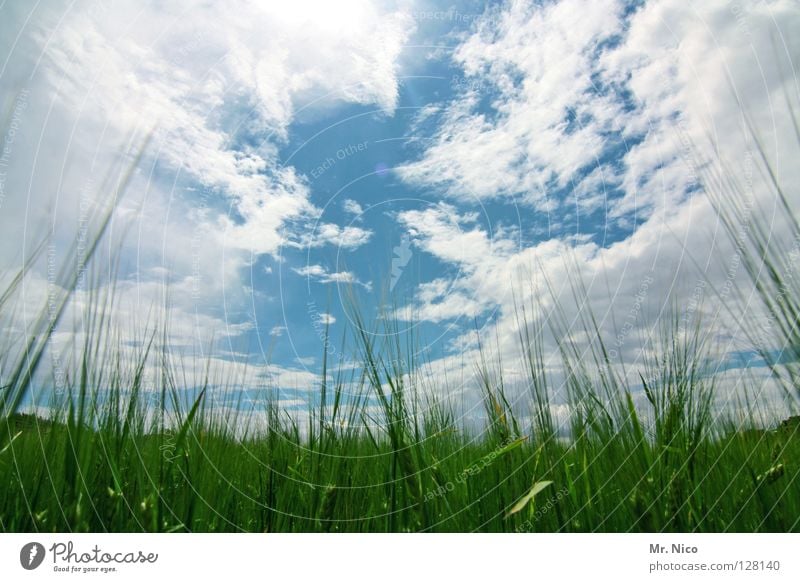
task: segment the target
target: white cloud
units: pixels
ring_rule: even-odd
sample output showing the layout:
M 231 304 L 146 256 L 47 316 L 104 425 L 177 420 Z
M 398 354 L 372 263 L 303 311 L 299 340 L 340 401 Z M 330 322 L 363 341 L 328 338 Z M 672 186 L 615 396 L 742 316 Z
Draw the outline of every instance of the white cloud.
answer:
M 619 185 L 620 179 L 614 168 L 607 164 L 603 164 L 596 167 L 588 174 L 577 182 L 571 193 L 572 199 L 566 202 L 576 204 L 581 210 L 589 214 L 610 204 L 609 196 L 611 190 Z
M 362 207 L 359 203 L 354 200 L 350 199 L 345 199 L 342 203 L 342 207 L 344 211 L 353 215 L 358 219 L 364 212 Z
M 281 337 L 285 333 L 287 329 L 286 326 L 273 326 L 270 330 L 269 335 L 273 337 Z
M 478 215 L 474 213 L 460 214 L 454 206 L 441 202 L 436 206 L 421 210 L 402 211 L 397 217 L 398 221 L 405 226 L 421 248 L 447 263 L 455 263 L 470 271 L 499 254 L 506 254 L 513 249 L 513 242 L 501 237 L 490 238 L 485 231 L 474 224 Z
M 282 142 L 298 112 L 305 114 L 345 103 L 375 104 L 390 114 L 398 102 L 397 59 L 414 21 L 400 12 L 384 11 L 364 0 L 337 3 L 335 9 L 323 2 L 303 0 L 284 6 L 245 1 L 233 11 L 227 6 L 189 1 L 153 9 L 132 2 L 113 5 L 115 9 L 72 10 L 52 36 L 41 35 L 46 48 L 44 58 L 61 100 L 80 114 L 90 113 L 100 128 L 105 124 L 121 133 L 154 131 L 153 153 L 166 164 L 230 198 L 239 219 L 218 218 L 228 246 L 258 253 L 275 253 L 285 238 L 284 230 L 296 221 L 313 217 L 317 211 L 309 200 L 309 187 L 291 167 L 280 167 L 275 146 Z M 343 243 L 355 245 L 356 232 L 344 229 Z M 258 138 L 259 146 L 239 145 L 240 137 Z
M 317 323 L 324 325 L 331 325 L 336 322 L 336 318 L 329 313 L 322 312 L 322 313 L 317 314 Z
M 341 227 L 332 223 L 321 223 L 316 225 L 311 231 L 301 235 L 297 241 L 287 242 L 287 245 L 294 246 L 300 248 L 314 248 L 330 244 L 340 248 L 351 250 L 355 249 L 367 243 L 374 233 L 370 230 L 355 226 L 349 226 Z
M 460 209 L 448 207 L 398 216 L 415 235 L 415 246 L 458 270 L 458 275 L 422 283 L 411 305 L 399 311 L 400 317 L 441 322 L 496 312 L 484 331 L 498 347 L 511 375 L 519 375 L 517 306 L 541 304 L 537 325 L 546 325 L 553 294 L 562 302 L 570 331 L 580 333 L 580 319 L 591 309 L 605 338 L 635 370 L 652 349 L 641 343 L 652 331 L 648 326 L 676 308 L 704 314 L 703 326 L 716 340 L 717 355 L 746 347 L 735 319 L 721 307 L 731 297 L 711 298 L 708 288 L 747 283 L 707 197 L 689 194 L 697 183 L 694 159 L 709 160 L 708 136 L 712 137 L 729 174 L 751 184 L 758 205 L 773 210 L 774 200 L 754 169 L 740 107 L 745 106 L 773 163 L 779 163 L 782 182 L 790 185 L 800 180 L 798 165 L 784 163 L 799 154 L 784 96 L 796 101 L 793 77 L 782 76 L 771 44 L 775 38 L 783 68 L 791 75 L 787 57 L 800 54 L 800 38 L 790 32 L 800 29 L 800 13 L 787 1 L 765 2 L 735 10 L 727 2 L 708 2 L 695 6 L 672 0 L 650 2 L 626 16 L 622 2 L 565 1 L 546 3 L 510 2 L 496 19 L 487 20 L 454 51 L 454 61 L 473 82 L 468 87 L 494 86 L 489 110 L 475 90 L 467 90 L 440 114 L 432 142 L 425 146 L 419 159 L 400 168 L 399 175 L 411 184 L 437 187 L 454 201 L 465 204 L 494 197 L 553 211 L 545 186 L 567 187 L 567 202 L 587 213 L 608 206 L 607 220 L 613 224 L 640 222 L 630 237 L 603 248 L 580 237 L 541 241 L 530 247 L 519 247 L 512 233 L 490 233 L 486 225 L 463 226 L 458 219 Z M 445 370 L 470 364 L 472 341 L 468 333 L 452 342 L 466 351 L 438 362 Z M 587 293 L 586 304 L 574 305 L 570 282 L 578 282 L 567 270 L 564 259 L 573 260 Z M 705 287 L 705 302 L 698 305 L 692 294 Z M 622 193 L 608 197 L 617 187 Z
M 453 51 L 453 61 L 476 86 L 493 88 L 488 92 L 468 90 L 446 107 L 430 145 L 426 145 L 419 159 L 398 168 L 399 175 L 411 184 L 438 186 L 446 195 L 467 202 L 500 197 L 534 205 L 539 210 L 553 210 L 550 191 L 570 185 L 587 210 L 598 207 L 598 169 L 603 167 L 606 186 L 621 187 L 623 198 L 609 201 L 609 221 L 635 213 L 639 222 L 655 213 L 674 211 L 694 184 L 686 153 L 688 142 L 704 147 L 709 134 L 740 162 L 744 136 L 740 104 L 730 90 L 729 75 L 738 97 L 771 139 L 776 115 L 786 124 L 788 112 L 776 109 L 789 77 L 782 78 L 773 55 L 772 38 L 778 35 L 784 57 L 798 54 L 797 30 L 799 14 L 791 2 L 778 0 L 745 7 L 718 0 L 695 7 L 674 0 L 650 1 L 627 15 L 630 6 L 618 1 L 565 0 L 547 3 L 511 2 L 495 17 L 486 20 Z M 603 161 L 610 155 L 623 165 L 619 173 Z
M 240 283 L 244 268 L 254 263 L 252 254 L 276 254 L 282 244 L 296 244 L 321 212 L 312 204 L 310 185 L 293 167 L 281 165 L 277 152 L 287 138 L 290 125 L 300 117 L 327 114 L 344 104 L 372 105 L 391 116 L 398 101 L 399 54 L 414 25 L 409 15 L 361 0 L 333 4 L 303 0 L 286 5 L 244 1 L 234 9 L 222 4 L 189 0 L 158 7 L 128 1 L 106 4 L 45 5 L 33 13 L 16 9 L 4 12 L 2 43 L 22 32 L 13 48 L 9 45 L 0 83 L 0 96 L 12 100 L 20 88 L 27 88 L 27 105 L 14 150 L 13 164 L 2 186 L 25 195 L 3 196 L 0 226 L 10 242 L 0 250 L 1 268 L 14 269 L 40 234 L 54 230 L 53 241 L 61 251 L 74 238 L 76 226 L 96 222 L 98 208 L 110 201 L 114 186 L 132 163 L 133 151 L 146 135 L 153 134 L 149 147 L 114 215 L 113 247 L 125 231 L 119 289 L 124 290 L 125 302 L 146 310 L 154 300 L 170 296 L 170 308 L 153 312 L 163 321 L 173 318 L 171 344 L 206 347 L 197 330 L 215 330 L 226 340 L 251 330 L 246 307 L 252 287 Z M 322 224 L 313 244 L 335 244 L 351 249 L 367 242 L 372 232 L 362 228 Z M 46 282 L 33 278 L 25 285 L 28 298 L 41 297 Z M 135 311 L 120 308 L 119 317 L 135 318 Z M 279 336 L 282 326 L 274 326 L 270 334 Z M 28 215 L 26 204 L 38 210 Z M 84 207 L 96 213 L 86 218 Z M 346 276 L 335 272 L 332 281 Z
M 316 281 L 323 284 L 329 284 L 360 285 L 368 289 L 371 289 L 371 284 L 359 281 L 352 272 L 348 271 L 334 272 L 330 272 L 325 268 L 320 265 L 309 265 L 299 268 L 293 268 L 292 270 L 299 275 Z
M 622 30 L 621 5 L 614 1 L 589 2 L 567 0 L 543 5 L 523 2 L 511 2 L 500 17 L 484 20 L 477 31 L 454 50 L 453 61 L 462 67 L 467 78 L 480 80 L 478 87 L 492 87 L 491 112 L 480 107 L 482 94 L 470 88 L 444 113 L 441 127 L 419 161 L 400 167 L 398 173 L 410 183 L 441 185 L 449 195 L 462 200 L 483 199 L 523 194 L 532 202 L 540 201 L 547 184 L 552 180 L 563 186 L 581 170 L 596 161 L 604 147 L 604 134 L 612 130 L 621 113 L 620 105 L 596 92 L 591 75 L 597 71 L 596 46 Z
M 514 232 L 497 225 L 491 235 L 477 222 L 477 214 L 473 212 L 459 213 L 455 207 L 445 202 L 422 210 L 412 210 L 399 213 L 396 220 L 406 228 L 417 248 L 432 255 L 444 263 L 457 268 L 450 278 L 441 277 L 419 286 L 414 305 L 397 313 L 404 319 L 418 318 L 437 322 L 456 317 L 474 317 L 497 304 L 499 297 L 496 293 L 507 281 L 496 279 L 496 269 L 512 257 L 520 244 L 514 240 Z

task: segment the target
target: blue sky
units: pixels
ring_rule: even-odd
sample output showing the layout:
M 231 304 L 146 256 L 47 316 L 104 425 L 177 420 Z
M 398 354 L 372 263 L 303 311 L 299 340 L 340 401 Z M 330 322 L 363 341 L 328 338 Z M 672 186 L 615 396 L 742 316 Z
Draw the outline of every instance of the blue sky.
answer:
M 723 282 L 730 272 L 719 224 L 701 190 L 694 164 L 718 157 L 752 178 L 742 106 L 749 112 L 775 160 L 791 159 L 793 139 L 779 95 L 797 95 L 793 66 L 800 52 L 800 16 L 791 1 L 779 0 L 744 6 L 719 0 L 691 6 L 676 0 L 637 2 L 563 0 L 550 2 L 297 1 L 287 4 L 177 2 L 166 10 L 151 2 L 0 4 L 0 92 L 16 129 L 3 185 L 1 225 L 9 235 L 0 259 L 5 274 L 20 264 L 41 232 L 50 232 L 61 249 L 109 198 L 101 189 L 108 168 L 124 168 L 147 134 L 152 138 L 114 220 L 123 259 L 115 319 L 124 330 L 144 322 L 143 312 L 171 322 L 170 348 L 200 362 L 209 356 L 229 375 L 257 387 L 265 377 L 294 396 L 314 392 L 327 325 L 334 345 L 352 325 L 346 308 L 350 300 L 376 326 L 384 313 L 415 334 L 435 373 L 464 379 L 470 372 L 478 335 L 487 338 L 508 364 L 510 378 L 520 377 L 514 304 L 543 298 L 542 275 L 566 293 L 565 256 L 573 257 L 587 286 L 589 302 L 626 362 L 645 359 L 640 340 L 666 304 L 688 305 L 700 279 Z M 704 303 L 722 357 L 749 350 L 724 313 Z M 22 320 L 6 326 L 17 330 L 47 292 L 45 272 L 26 287 Z M 68 346 L 77 332 L 65 330 L 55 338 L 56 348 Z M 752 189 L 759 204 L 770 205 L 766 191 L 756 182 Z M 77 314 L 88 300 L 88 288 L 76 295 Z M 790 182 L 798 170 L 785 163 L 781 170 Z M 468 380 L 457 380 L 456 391 L 470 391 Z

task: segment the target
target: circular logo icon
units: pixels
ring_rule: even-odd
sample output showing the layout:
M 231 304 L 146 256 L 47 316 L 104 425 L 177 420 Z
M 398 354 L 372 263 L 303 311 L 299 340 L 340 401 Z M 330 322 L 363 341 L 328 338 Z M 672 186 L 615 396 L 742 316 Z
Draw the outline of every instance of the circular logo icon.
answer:
M 45 557 L 45 549 L 43 545 L 37 542 L 30 542 L 23 546 L 20 552 L 20 562 L 23 568 L 27 570 L 33 570 L 41 565 Z

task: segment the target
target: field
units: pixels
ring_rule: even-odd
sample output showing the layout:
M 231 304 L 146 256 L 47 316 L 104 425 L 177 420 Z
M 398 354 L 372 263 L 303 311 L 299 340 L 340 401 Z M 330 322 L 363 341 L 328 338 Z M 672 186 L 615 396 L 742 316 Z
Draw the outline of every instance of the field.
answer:
M 679 429 L 650 443 L 633 417 L 614 428 L 599 421 L 571 443 L 513 437 L 510 441 L 481 437 L 474 441 L 454 431 L 441 431 L 426 438 L 405 434 L 397 445 L 330 429 L 307 440 L 288 429 L 271 431 L 268 436 L 239 442 L 219 427 L 199 429 L 200 417 L 184 432 L 145 433 L 140 426 L 115 425 L 99 429 L 43 423 L 19 416 L 7 425 L 16 438 L 11 449 L 4 452 L 1 497 L 3 531 L 225 531 L 289 532 L 480 531 L 494 532 L 607 531 L 800 531 L 800 486 L 797 462 L 800 454 L 796 423 L 772 431 L 706 436 Z

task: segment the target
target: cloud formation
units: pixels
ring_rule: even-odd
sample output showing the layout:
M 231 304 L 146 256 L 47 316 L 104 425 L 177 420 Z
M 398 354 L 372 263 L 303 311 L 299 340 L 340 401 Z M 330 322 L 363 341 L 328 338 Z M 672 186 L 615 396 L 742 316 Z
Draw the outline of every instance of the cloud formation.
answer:
M 780 166 L 784 184 L 800 180 L 799 169 L 779 163 L 798 154 L 786 98 L 796 103 L 797 91 L 790 63 L 800 55 L 800 42 L 792 31 L 800 29 L 800 14 L 790 1 L 773 1 L 744 6 L 718 1 L 697 6 L 671 0 L 659 0 L 635 7 L 616 1 L 564 0 L 544 3 L 512 1 L 489 13 L 453 52 L 453 61 L 465 74 L 464 90 L 451 102 L 440 105 L 432 140 L 423 140 L 419 156 L 396 171 L 407 183 L 442 193 L 466 215 L 473 206 L 491 201 L 520 204 L 527 213 L 591 213 L 602 210 L 594 229 L 627 229 L 625 238 L 607 243 L 562 235 L 521 246 L 512 234 L 492 232 L 487 224 L 461 229 L 458 220 L 447 221 L 441 209 L 401 214 L 399 220 L 414 234 L 416 247 L 460 271 L 456 278 L 437 278 L 421 285 L 413 301 L 401 314 L 408 318 L 447 323 L 495 313 L 484 332 L 496 341 L 512 374 L 518 372 L 519 305 L 552 305 L 553 295 L 565 303 L 568 323 L 579 324 L 582 312 L 592 309 L 606 338 L 628 362 L 639 362 L 647 350 L 642 341 L 652 330 L 644 326 L 675 305 L 705 313 L 704 327 L 718 339 L 721 353 L 744 348 L 743 338 L 719 301 L 692 299 L 698 288 L 744 283 L 743 272 L 698 179 L 712 164 L 751 186 L 756 206 L 774 210 L 775 198 L 754 171 L 752 139 L 744 119 L 748 114 L 772 162 Z M 465 359 L 474 332 L 467 332 L 453 343 L 460 353 L 439 363 L 445 368 Z M 587 288 L 586 303 L 573 305 L 569 283 L 578 281 Z M 578 265 L 578 274 L 567 272 L 568 264 Z M 775 55 L 767 63 L 760 55 Z
M 335 5 L 303 0 L 284 6 L 246 1 L 233 10 L 224 5 L 185 1 L 165 8 L 129 3 L 66 12 L 57 30 L 39 33 L 44 61 L 59 97 L 77 114 L 92 110 L 93 120 L 125 134 L 153 132 L 153 148 L 158 160 L 230 201 L 233 216 L 208 217 L 226 232 L 225 244 L 251 252 L 274 254 L 284 241 L 291 238 L 292 223 L 313 218 L 319 212 L 309 200 L 310 186 L 293 168 L 282 166 L 277 152 L 296 116 L 333 108 L 342 103 L 373 104 L 391 114 L 398 100 L 397 58 L 413 24 L 402 12 L 384 12 L 366 1 L 352 0 Z M 345 229 L 344 244 L 352 244 L 351 230 Z

